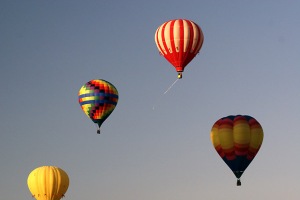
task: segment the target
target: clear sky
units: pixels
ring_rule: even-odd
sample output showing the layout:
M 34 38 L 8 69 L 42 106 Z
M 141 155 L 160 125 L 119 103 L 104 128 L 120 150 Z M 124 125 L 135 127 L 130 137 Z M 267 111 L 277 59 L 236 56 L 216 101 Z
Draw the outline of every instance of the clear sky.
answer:
M 212 199 L 249 200 L 284 199 L 295 200 L 300 198 L 299 182 L 300 178 L 300 136 L 298 127 L 300 116 L 300 77 L 300 28 L 299 1 L 285 0 L 245 1 L 237 0 L 223 1 L 201 0 L 146 1 L 64 0 L 43 1 L 31 0 L 0 0 L 0 7 L 0 111 L 0 162 L 0 198 L 8 200 L 32 199 L 26 184 L 28 174 L 35 168 L 44 165 L 55 165 L 65 170 L 71 179 L 65 200 L 97 199 L 114 200 L 187 200 Z M 265 135 L 262 148 L 242 177 L 242 186 L 237 188 L 234 175 L 217 154 L 210 141 L 209 134 L 212 126 L 219 118 L 237 114 L 253 115 L 261 124 Z M 163 22 L 178 18 L 194 20 L 202 28 L 205 39 L 200 54 L 187 66 L 182 79 L 178 81 L 168 93 L 162 94 L 178 78 L 175 70 L 158 52 L 154 40 L 154 32 Z M 119 102 L 114 112 L 102 125 L 102 135 L 97 135 L 95 126 L 83 113 L 78 103 L 77 94 L 81 86 L 89 80 L 98 78 L 107 80 L 114 84 L 119 92 Z

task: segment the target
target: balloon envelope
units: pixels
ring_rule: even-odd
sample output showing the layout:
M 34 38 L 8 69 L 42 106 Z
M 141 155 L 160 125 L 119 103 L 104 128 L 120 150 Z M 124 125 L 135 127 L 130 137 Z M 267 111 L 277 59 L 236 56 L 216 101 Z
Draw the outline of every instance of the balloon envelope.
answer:
M 29 174 L 27 181 L 28 187 L 33 197 L 37 200 L 58 200 L 62 198 L 66 192 L 68 188 L 69 184 L 69 178 L 66 172 L 59 168 L 54 166 L 43 166 L 35 169 Z
M 211 130 L 210 137 L 213 145 L 215 149 L 223 160 L 233 172 L 237 178 L 240 185 L 239 179 L 242 175 L 251 162 L 254 158 L 259 150 L 262 144 L 263 140 L 263 130 L 261 126 L 257 120 L 250 116 L 244 115 L 239 115 L 233 116 L 233 115 L 222 118 L 215 122 Z
M 190 20 L 182 19 L 174 19 L 176 20 L 171 20 L 164 23 L 156 29 L 155 37 L 155 41 L 160 54 L 164 56 L 175 68 L 178 73 L 181 74 L 186 66 L 199 52 L 203 44 L 204 38 L 201 28 L 194 22 Z
M 78 96 L 78 100 L 81 107 L 83 111 L 94 123 L 98 124 L 99 128 L 102 124 L 109 116 L 112 113 L 116 106 L 118 101 L 118 92 L 116 88 L 109 82 L 101 79 L 95 79 L 97 80 L 92 80 L 83 85 L 79 91 Z

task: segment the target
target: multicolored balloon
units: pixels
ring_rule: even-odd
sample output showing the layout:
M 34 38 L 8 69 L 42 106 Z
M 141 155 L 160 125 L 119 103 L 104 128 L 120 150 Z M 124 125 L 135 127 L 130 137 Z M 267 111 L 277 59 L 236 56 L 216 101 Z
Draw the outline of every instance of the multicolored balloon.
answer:
M 220 119 L 216 121 L 211 130 L 210 137 L 213 145 L 216 150 L 220 156 L 223 160 L 233 172 L 237 179 L 237 186 L 241 185 L 240 179 L 242 175 L 248 166 L 254 158 L 259 150 L 262 144 L 263 140 L 263 130 L 261 126 L 257 120 L 250 116 L 244 115 L 232 115 Z
M 176 20 L 171 20 L 164 23 L 156 29 L 155 37 L 155 41 L 160 54 L 164 56 L 175 68 L 178 73 L 178 79 L 182 78 L 182 73 L 187 64 L 198 54 L 202 46 L 204 40 L 204 36 L 201 29 L 197 24 L 190 20 L 182 19 L 174 19 Z
M 98 127 L 97 133 L 100 134 L 100 128 L 102 124 L 109 116 L 112 113 L 116 106 L 118 101 L 118 92 L 116 88 L 109 82 L 101 79 L 92 80 L 83 85 L 79 91 L 78 95 L 79 103 L 83 111 L 93 122 L 97 124 L 99 128 Z
M 30 173 L 27 180 L 27 184 L 30 191 L 33 197 L 37 200 L 58 200 L 64 197 L 69 185 L 69 178 L 66 172 L 63 170 L 57 167 L 53 166 L 43 166 L 35 169 Z

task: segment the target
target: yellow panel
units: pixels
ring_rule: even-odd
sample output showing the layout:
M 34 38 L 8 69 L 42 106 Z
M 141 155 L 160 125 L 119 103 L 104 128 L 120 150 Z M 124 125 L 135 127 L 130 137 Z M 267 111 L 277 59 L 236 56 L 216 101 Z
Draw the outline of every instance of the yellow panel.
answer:
M 210 134 L 210 138 L 212 143 L 214 147 L 216 147 L 220 145 L 220 141 L 218 135 L 218 127 L 214 126 L 213 127 Z
M 251 134 L 250 147 L 256 149 L 260 148 L 261 145 L 263 141 L 263 132 L 262 128 L 252 128 L 251 130 Z
M 89 97 L 85 97 L 81 98 L 82 102 L 91 100 L 95 100 L 97 98 L 95 96 L 91 96 Z
M 245 123 L 244 120 L 242 123 L 238 123 L 234 125 L 233 130 L 234 143 L 239 144 L 245 145 L 250 143 L 250 128 L 246 120 L 245 119 Z
M 233 129 L 231 128 L 220 128 L 219 131 L 219 136 L 220 142 L 222 149 L 226 150 L 227 149 L 232 149 L 234 147 L 233 136 Z

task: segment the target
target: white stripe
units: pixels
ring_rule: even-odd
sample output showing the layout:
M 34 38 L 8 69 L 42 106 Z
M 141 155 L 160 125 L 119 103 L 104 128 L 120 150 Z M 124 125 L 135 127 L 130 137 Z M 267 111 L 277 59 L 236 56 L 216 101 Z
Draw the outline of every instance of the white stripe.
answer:
M 180 48 L 180 27 L 179 20 L 176 20 L 173 27 L 173 34 L 175 49 L 176 52 L 179 52 Z
M 176 20 L 173 27 L 171 27 L 171 22 L 174 20 L 166 22 L 159 27 L 156 31 L 155 36 L 155 41 L 158 49 L 160 53 L 164 55 L 175 52 L 179 52 L 180 48 L 180 31 L 179 20 Z M 190 52 L 190 53 L 197 54 L 200 50 L 201 46 L 203 42 L 203 34 L 200 28 L 193 22 L 189 20 L 187 20 L 183 20 L 183 28 L 184 34 L 183 47 L 183 51 L 186 52 L 189 44 L 190 40 L 194 40 L 192 42 L 192 46 Z M 162 33 L 165 39 L 167 49 L 164 47 L 162 37 Z M 189 28 L 188 23 L 188 21 L 192 22 L 192 28 Z M 172 49 L 172 41 L 174 44 L 176 49 Z M 173 29 L 173 34 L 171 37 L 170 32 L 171 32 L 171 28 Z M 164 31 L 162 31 L 162 27 L 166 24 Z M 191 38 L 191 33 L 193 30 L 193 38 Z M 200 40 L 198 44 L 197 46 L 197 43 L 198 40 Z M 200 31 L 197 30 L 199 29 Z
M 156 45 L 160 53 L 162 54 L 162 52 L 159 46 L 159 43 L 157 38 L 158 36 L 158 32 L 160 28 L 160 26 L 156 31 L 155 35 L 155 39 L 154 37 Z
M 166 41 L 167 48 L 169 52 L 170 53 L 174 52 L 172 51 L 171 40 L 170 32 L 171 30 L 171 21 L 168 21 L 166 25 L 164 31 L 165 43 Z
M 192 53 L 197 53 L 195 52 L 196 48 L 197 41 L 199 37 L 199 31 L 198 33 L 197 28 L 196 26 L 192 21 L 193 33 L 194 34 L 192 47 L 190 51 Z
M 164 47 L 162 40 L 162 27 L 163 26 L 159 27 L 157 34 L 158 34 L 158 39 L 157 37 L 158 41 L 157 42 L 158 44 L 157 43 L 158 48 L 159 48 L 161 53 L 163 54 L 167 54 L 167 52 L 165 48 Z M 160 49 L 158 45 L 159 44 L 160 45 Z
M 198 32 L 199 37 L 198 35 L 199 39 L 199 43 L 197 47 L 194 52 L 195 54 L 199 53 L 201 47 L 203 43 L 204 37 L 202 32 L 200 28 L 199 27 L 200 32 Z
M 184 32 L 184 44 L 183 51 L 186 52 L 191 38 L 189 37 L 191 37 L 190 33 L 191 31 L 186 20 L 183 20 Z

